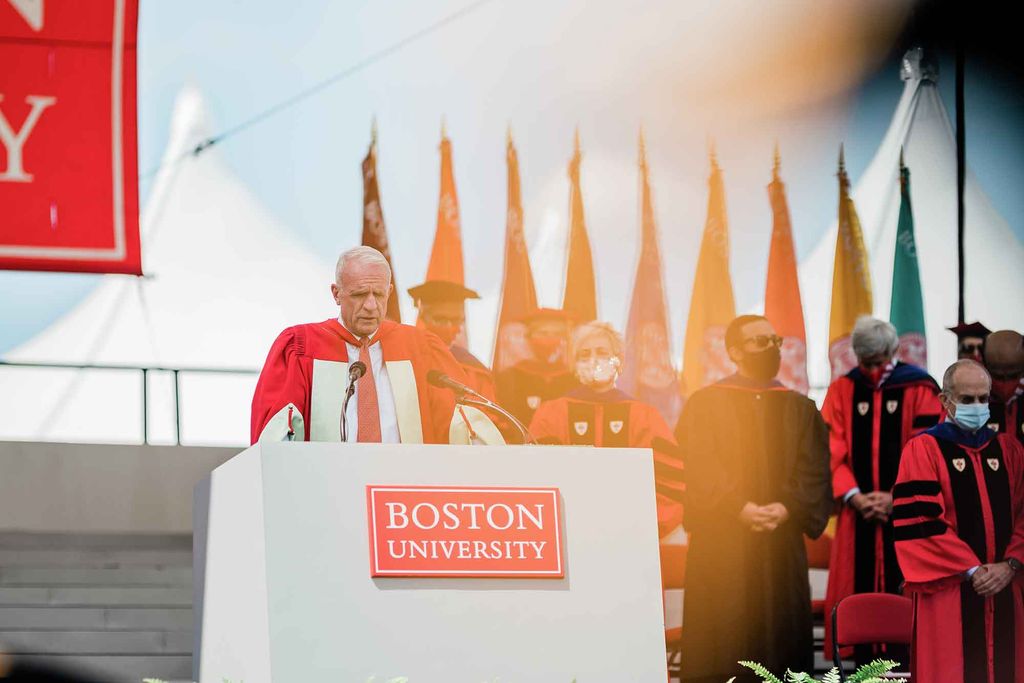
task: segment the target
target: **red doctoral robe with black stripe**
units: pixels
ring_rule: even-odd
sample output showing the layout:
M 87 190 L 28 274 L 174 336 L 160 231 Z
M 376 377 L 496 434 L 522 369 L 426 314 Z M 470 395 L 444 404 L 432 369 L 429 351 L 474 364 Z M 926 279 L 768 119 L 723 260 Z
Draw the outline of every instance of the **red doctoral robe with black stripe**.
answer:
M 911 440 L 905 448 L 894 493 L 895 549 L 906 583 L 905 592 L 914 599 L 914 637 L 911 656 L 911 671 L 914 683 L 1024 683 L 1024 576 L 1018 574 L 1004 590 L 990 598 L 979 597 L 965 573 L 973 567 L 1014 558 L 1024 563 L 1024 451 L 1017 441 L 984 428 L 972 434 L 947 421 Z
M 994 396 L 990 397 L 990 407 L 991 415 L 988 426 L 995 431 L 1011 435 L 1024 446 L 1024 406 L 1024 379 L 1022 379 L 1017 390 L 1008 400 L 1000 401 Z
M 534 413 L 542 402 L 559 398 L 578 385 L 575 375 L 569 371 L 563 363 L 544 363 L 528 358 L 496 374 L 496 387 L 498 402 L 524 424 L 530 424 Z
M 876 387 L 857 366 L 829 387 L 821 412 L 829 427 L 833 496 L 840 505 L 848 491 L 859 488 L 862 493 L 893 490 L 903 447 L 912 436 L 938 423 L 942 412 L 937 383 L 922 369 L 913 365 L 897 363 L 890 374 Z M 895 557 L 892 525 L 866 521 L 851 506 L 843 505 L 839 511 L 831 556 L 824 614 L 830 615 L 835 604 L 850 594 L 870 592 L 898 593 L 903 580 Z M 883 655 L 906 665 L 908 654 L 905 648 L 864 646 L 856 649 L 855 658 L 860 665 Z M 825 654 L 830 657 L 832 652 L 831 618 L 826 618 Z M 849 649 L 842 653 L 848 658 L 853 651 Z
M 348 351 L 345 342 L 358 343 L 336 318 L 321 322 L 299 325 L 283 330 L 272 346 L 255 389 L 251 417 L 251 443 L 261 440 L 282 440 L 293 430 L 298 440 L 321 441 L 340 441 L 341 407 L 348 380 Z M 374 343 L 380 344 L 394 398 L 401 443 L 449 443 L 449 432 L 455 412 L 454 394 L 450 390 L 431 386 L 426 379 L 428 371 L 436 369 L 463 383 L 468 381 L 461 366 L 437 336 L 422 329 L 385 320 L 374 337 Z
M 542 403 L 537 410 L 529 426 L 530 433 L 539 443 L 554 445 L 586 445 L 599 447 L 650 448 L 654 452 L 655 478 L 657 493 L 659 536 L 665 536 L 681 524 L 683 514 L 680 499 L 684 488 L 682 480 L 682 465 L 673 434 L 656 408 L 643 402 L 635 400 L 620 390 L 597 393 L 585 387 L 577 387 L 564 397 Z

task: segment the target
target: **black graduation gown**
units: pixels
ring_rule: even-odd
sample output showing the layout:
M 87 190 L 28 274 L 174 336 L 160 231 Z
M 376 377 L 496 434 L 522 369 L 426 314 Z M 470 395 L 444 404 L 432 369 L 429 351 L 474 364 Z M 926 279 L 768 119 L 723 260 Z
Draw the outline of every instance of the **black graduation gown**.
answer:
M 687 473 L 684 526 L 690 534 L 684 604 L 682 664 L 682 681 L 723 682 L 736 675 L 738 681 L 759 681 L 736 661 L 754 659 L 776 672 L 811 670 L 813 663 L 812 617 L 804 534 L 817 538 L 823 531 L 832 508 L 827 429 L 813 401 L 776 383 L 756 383 L 735 375 L 692 394 L 675 430 Z M 773 532 L 753 532 L 740 523 L 739 512 L 747 501 L 760 505 L 781 501 L 790 513 L 789 519 Z

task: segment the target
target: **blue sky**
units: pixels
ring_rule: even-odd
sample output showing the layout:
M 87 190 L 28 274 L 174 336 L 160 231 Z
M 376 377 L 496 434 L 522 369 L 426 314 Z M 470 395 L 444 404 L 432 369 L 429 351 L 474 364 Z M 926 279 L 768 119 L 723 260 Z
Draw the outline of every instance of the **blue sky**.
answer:
M 359 169 L 374 115 L 380 128 L 380 175 L 384 211 L 395 250 L 397 279 L 404 288 L 422 280 L 436 212 L 438 131 L 443 116 L 453 143 L 469 284 L 486 297 L 469 315 L 492 315 L 500 268 L 505 206 L 504 132 L 511 124 L 519 148 L 528 239 L 538 255 L 540 301 L 555 306 L 560 298 L 558 233 L 564 227 L 568 193 L 565 170 L 577 124 L 584 146 L 583 188 L 600 281 L 603 317 L 621 325 L 632 275 L 636 225 L 635 132 L 645 126 L 678 346 L 706 201 L 707 145 L 713 138 L 726 176 L 738 307 L 755 303 L 763 283 L 770 215 L 765 192 L 774 142 L 780 144 L 798 251 L 808 254 L 835 214 L 835 154 L 843 140 L 853 181 L 871 160 L 902 90 L 897 64 L 871 58 L 888 52 L 888 44 L 873 45 L 866 57 L 844 63 L 853 50 L 823 56 L 827 80 L 812 80 L 790 93 L 758 74 L 741 72 L 742 50 L 778 57 L 776 43 L 749 44 L 763 20 L 736 2 L 690 4 L 689 16 L 668 0 L 622 4 L 492 0 L 459 20 L 303 102 L 224 141 L 219 150 L 270 211 L 326 263 L 359 239 L 362 189 Z M 196 84 L 205 94 L 217 130 L 224 130 L 468 4 L 448 1 L 302 2 L 176 0 L 172 3 L 143 0 L 139 28 L 139 125 L 141 170 L 155 167 L 163 153 L 173 99 L 183 83 Z M 1024 240 L 1024 154 L 1024 99 L 969 61 L 967 76 L 968 161 L 995 206 Z M 99 276 L 0 272 L 0 353 L 24 341 L 75 305 L 98 281 Z M 771 17 L 779 44 L 806 28 L 798 16 Z M 939 85 L 952 113 L 952 68 L 944 61 Z M 479 339 L 474 350 L 488 356 Z

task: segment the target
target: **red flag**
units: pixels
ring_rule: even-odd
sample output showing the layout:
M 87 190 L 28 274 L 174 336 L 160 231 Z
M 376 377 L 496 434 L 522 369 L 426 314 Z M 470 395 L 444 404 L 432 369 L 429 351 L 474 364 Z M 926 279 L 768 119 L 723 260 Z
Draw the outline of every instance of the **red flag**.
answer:
M 387 318 L 396 322 L 401 322 L 397 282 L 391 257 L 380 198 L 376 166 L 376 154 L 377 134 L 376 123 L 373 124 L 371 143 L 367 154 L 362 163 L 363 182 L 364 187 L 362 245 L 372 247 L 382 253 L 391 267 L 394 292 L 388 302 Z
M 426 275 L 426 280 L 442 280 L 464 285 L 464 269 L 458 200 L 453 170 L 451 143 L 442 125 L 440 192 L 435 236 Z M 456 341 L 460 346 L 467 347 L 465 326 Z
M 570 188 L 570 232 L 568 250 L 566 281 L 562 308 L 573 320 L 576 324 L 588 322 L 597 319 L 596 285 L 590 245 L 586 230 L 583 203 L 580 182 L 580 172 L 581 156 L 578 129 L 575 138 L 575 150 L 569 166 Z
M 800 290 L 797 274 L 797 263 L 785 188 L 780 176 L 780 155 L 776 146 L 772 178 L 768 191 L 773 214 L 773 226 L 768 265 L 765 299 L 765 316 L 775 328 L 777 334 L 783 338 L 782 361 L 778 378 L 787 388 L 806 394 L 809 389 L 806 366 L 806 337 Z
M 509 129 L 507 141 L 507 168 L 508 180 L 504 270 L 501 298 L 492 364 L 492 369 L 496 372 L 533 356 L 526 342 L 523 318 L 537 308 L 537 298 L 523 228 L 523 215 L 517 154 Z
M 668 423 L 674 425 L 682 405 L 677 376 L 671 360 L 671 340 L 660 253 L 643 137 L 641 132 L 639 147 L 641 246 L 626 329 L 625 359 L 618 387 L 640 400 L 656 406 Z
M 0 128 L 0 268 L 9 269 L 140 274 L 136 93 L 136 47 L 138 0 L 96 0 L 92 2 L 0 2 Z
M 694 282 L 685 339 L 683 370 L 684 391 L 690 393 L 733 373 L 736 367 L 728 356 L 724 340 L 725 327 L 736 317 L 729 265 L 729 240 L 724 187 L 721 170 L 712 149 L 710 160 L 709 195 L 707 215 Z

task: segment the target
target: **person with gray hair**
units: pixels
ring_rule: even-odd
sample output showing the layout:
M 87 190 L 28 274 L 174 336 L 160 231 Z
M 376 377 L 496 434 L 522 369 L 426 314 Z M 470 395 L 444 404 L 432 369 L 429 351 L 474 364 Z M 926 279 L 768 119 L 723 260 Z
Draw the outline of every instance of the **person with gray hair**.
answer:
M 251 441 L 290 440 L 407 443 L 448 443 L 464 411 L 455 412 L 455 397 L 450 389 L 432 386 L 427 379 L 430 370 L 439 371 L 465 384 L 465 374 L 443 341 L 430 332 L 384 319 L 393 290 L 390 266 L 384 256 L 372 247 L 358 246 L 340 254 L 330 289 L 340 315 L 322 322 L 297 325 L 284 330 L 273 343 L 258 381 L 252 405 Z
M 908 442 L 903 453 L 893 494 L 895 551 L 905 583 L 904 593 L 913 598 L 914 611 L 911 674 L 916 683 L 959 681 L 975 683 L 1024 683 L 1024 609 L 1024 576 L 1021 572 L 1024 555 L 1024 447 L 1009 434 L 997 434 L 987 426 L 991 379 L 982 364 L 962 358 L 945 370 L 941 400 L 947 419 Z
M 532 417 L 529 430 L 539 443 L 551 445 L 580 445 L 652 449 L 654 454 L 658 507 L 659 530 L 663 536 L 678 527 L 682 519 L 682 508 L 679 501 L 682 491 L 682 467 L 672 431 L 654 406 L 637 400 L 615 387 L 624 356 L 624 343 L 621 334 L 608 323 L 594 321 L 578 326 L 574 332 L 570 349 L 570 361 L 580 384 L 561 397 L 542 402 Z
M 830 385 L 822 407 L 822 414 L 829 427 L 833 497 L 840 506 L 833 546 L 825 605 L 826 615 L 841 600 L 851 594 L 869 592 L 898 592 L 903 579 L 895 558 L 891 519 L 893 506 L 892 493 L 903 447 L 912 436 L 938 423 L 942 411 L 937 383 L 922 368 L 894 360 L 899 343 L 895 328 L 889 322 L 865 316 L 857 320 L 851 336 L 851 343 L 859 364 Z M 906 649 L 889 646 L 863 646 L 844 652 L 862 665 L 882 656 L 907 664 L 909 655 Z M 826 619 L 825 653 L 832 653 L 830 620 Z

